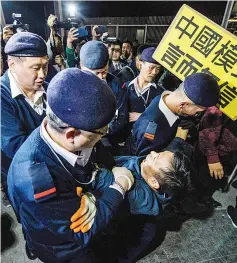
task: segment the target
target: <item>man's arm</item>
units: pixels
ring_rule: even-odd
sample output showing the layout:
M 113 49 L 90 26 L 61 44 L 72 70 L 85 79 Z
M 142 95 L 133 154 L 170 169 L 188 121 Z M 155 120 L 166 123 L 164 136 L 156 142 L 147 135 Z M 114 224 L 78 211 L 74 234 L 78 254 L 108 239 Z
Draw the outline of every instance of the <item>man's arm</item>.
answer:
M 70 229 L 70 225 L 71 223 L 70 219 L 75 211 L 76 211 L 80 205 L 80 199 L 75 195 L 70 197 L 66 194 L 61 194 L 57 197 L 42 203 L 29 202 L 22 204 L 21 212 L 30 211 L 33 218 L 40 224 L 63 240 L 73 241 L 79 245 L 83 247 L 87 245 L 95 235 L 101 231 L 101 229 L 105 228 L 112 218 L 116 213 L 119 207 L 123 200 L 122 195 L 116 190 L 111 188 L 107 188 L 103 195 L 98 199 L 96 201 L 96 214 L 94 218 L 94 222 L 92 226 L 88 232 L 84 233 L 81 231 L 77 233 Z
M 222 122 L 222 112 L 216 107 L 214 106 L 207 109 L 200 123 L 199 134 L 199 145 L 200 149 L 202 152 L 207 158 L 207 160 L 211 176 L 215 176 L 217 178 L 222 178 L 224 174 L 223 167 L 221 163 L 219 158 L 218 141 L 220 137 L 223 123 Z
M 24 125 L 25 124 L 21 122 L 20 118 L 17 114 L 14 109 L 14 107 L 9 100 L 8 101 L 6 96 L 2 91 L 1 106 L 1 148 L 4 153 L 9 157 L 12 159 L 17 151 L 30 134 L 27 134 Z
M 74 50 L 73 45 L 73 41 L 77 40 L 78 38 L 78 30 L 74 27 L 69 30 L 67 40 L 66 52 L 67 62 L 68 67 L 75 67 L 77 62 L 76 59 Z
M 117 108 L 115 117 L 113 119 L 109 124 L 109 134 L 112 135 L 120 131 L 125 127 L 128 122 L 128 117 L 127 98 L 127 93 L 125 89 L 123 89 L 118 85 L 117 84 L 117 88 L 116 99 L 117 103 L 116 108 Z

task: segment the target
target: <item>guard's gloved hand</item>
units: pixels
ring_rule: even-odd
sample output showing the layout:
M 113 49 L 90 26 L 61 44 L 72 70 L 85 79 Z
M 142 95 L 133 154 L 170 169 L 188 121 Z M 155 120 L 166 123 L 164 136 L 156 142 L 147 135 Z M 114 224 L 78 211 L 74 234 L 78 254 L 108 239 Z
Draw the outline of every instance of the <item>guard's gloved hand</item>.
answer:
M 71 229 L 76 233 L 80 232 L 84 233 L 89 231 L 92 226 L 94 222 L 94 218 L 96 214 L 96 209 L 97 209 L 95 204 L 96 200 L 96 198 L 90 193 L 89 192 L 84 194 L 82 193 L 82 189 L 81 187 L 77 187 L 77 195 L 81 198 L 81 202 L 80 207 L 76 212 L 71 218 L 72 225 L 71 223 L 70 228 Z
M 134 178 L 131 172 L 131 171 L 124 167 L 114 167 L 112 170 L 113 176 L 114 174 L 115 182 L 119 182 L 124 187 L 125 191 L 129 191 L 134 183 Z M 121 178 L 125 178 L 126 180 L 126 185 L 124 185 L 124 183 L 120 181 Z

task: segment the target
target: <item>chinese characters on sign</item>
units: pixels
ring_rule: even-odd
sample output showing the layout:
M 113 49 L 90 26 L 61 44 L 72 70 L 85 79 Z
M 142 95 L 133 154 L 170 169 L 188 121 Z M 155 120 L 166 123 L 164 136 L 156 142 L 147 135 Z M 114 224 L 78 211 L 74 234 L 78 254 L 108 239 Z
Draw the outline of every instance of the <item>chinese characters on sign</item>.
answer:
M 201 72 L 211 75 L 217 80 L 220 87 L 220 98 L 219 105 L 221 110 L 232 119 L 237 119 L 237 37 L 236 37 L 207 18 L 186 5 L 183 6 L 178 13 L 167 32 L 154 53 L 153 58 L 160 62 L 163 66 L 182 80 L 191 74 Z

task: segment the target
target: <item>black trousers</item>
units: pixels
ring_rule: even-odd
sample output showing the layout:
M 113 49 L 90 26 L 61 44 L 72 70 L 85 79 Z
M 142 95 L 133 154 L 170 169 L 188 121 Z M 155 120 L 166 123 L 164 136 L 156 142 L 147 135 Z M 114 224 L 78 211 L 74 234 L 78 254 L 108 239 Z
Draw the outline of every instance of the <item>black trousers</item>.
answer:
M 132 215 L 112 223 L 108 229 L 96 240 L 93 245 L 95 249 L 95 252 L 103 263 L 129 263 L 136 262 L 139 258 L 141 254 L 143 255 L 146 250 L 152 242 L 155 237 L 156 233 L 156 217 L 152 216 L 140 215 Z

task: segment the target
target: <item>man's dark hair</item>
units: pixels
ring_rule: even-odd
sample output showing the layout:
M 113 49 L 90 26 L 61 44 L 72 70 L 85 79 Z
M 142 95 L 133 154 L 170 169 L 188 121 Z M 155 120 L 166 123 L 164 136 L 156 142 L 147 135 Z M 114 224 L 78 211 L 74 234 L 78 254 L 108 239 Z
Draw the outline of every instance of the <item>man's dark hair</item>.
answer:
M 130 44 L 131 48 L 133 48 L 133 45 L 131 41 L 127 39 L 123 40 L 122 44 L 126 43 Z
M 108 47 L 111 47 L 111 45 L 119 45 L 121 49 L 122 47 L 122 43 L 120 39 L 116 39 L 115 41 L 111 42 L 108 43 Z
M 174 153 L 171 163 L 171 165 L 165 169 L 160 169 L 160 172 L 158 180 L 162 191 L 169 194 L 174 195 L 178 194 L 181 192 L 190 193 L 193 189 L 193 187 L 191 181 L 191 176 L 194 170 L 191 162 L 186 155 L 178 151 Z

